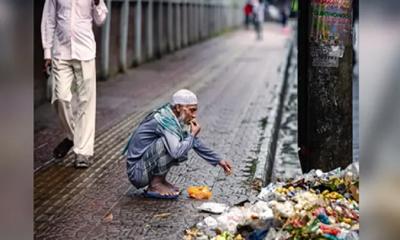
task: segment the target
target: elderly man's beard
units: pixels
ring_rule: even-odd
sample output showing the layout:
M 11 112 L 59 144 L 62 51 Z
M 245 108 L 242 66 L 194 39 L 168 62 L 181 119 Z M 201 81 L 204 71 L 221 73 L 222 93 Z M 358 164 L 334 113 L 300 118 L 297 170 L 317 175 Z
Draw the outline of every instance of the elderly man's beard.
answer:
M 179 116 L 178 119 L 180 124 L 183 125 L 187 125 L 189 124 L 185 122 L 186 117 L 187 117 L 186 113 L 182 111 Z

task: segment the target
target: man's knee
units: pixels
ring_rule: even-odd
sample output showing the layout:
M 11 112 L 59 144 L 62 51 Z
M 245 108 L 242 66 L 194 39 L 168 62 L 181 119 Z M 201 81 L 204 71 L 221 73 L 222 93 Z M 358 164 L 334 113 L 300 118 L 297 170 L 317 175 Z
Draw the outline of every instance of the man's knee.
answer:
M 132 184 L 134 186 L 139 189 L 142 188 L 143 188 L 149 185 L 149 181 L 146 181 L 142 179 L 138 179 L 134 178 L 132 179 L 130 179 L 130 181 Z
M 64 100 L 59 98 L 55 98 L 52 102 L 52 107 L 57 111 L 63 110 L 66 109 L 68 110 L 71 109 L 71 101 L 67 100 L 69 99 Z
M 145 172 L 144 174 L 144 170 L 135 169 L 133 173 L 130 173 L 129 179 L 132 184 L 137 188 L 141 188 L 145 187 L 149 185 L 149 177 Z
M 128 160 L 127 168 L 129 181 L 137 188 L 142 188 L 148 185 L 149 185 L 149 178 L 148 174 L 145 169 L 144 164 L 142 161 L 134 162 L 133 164 Z

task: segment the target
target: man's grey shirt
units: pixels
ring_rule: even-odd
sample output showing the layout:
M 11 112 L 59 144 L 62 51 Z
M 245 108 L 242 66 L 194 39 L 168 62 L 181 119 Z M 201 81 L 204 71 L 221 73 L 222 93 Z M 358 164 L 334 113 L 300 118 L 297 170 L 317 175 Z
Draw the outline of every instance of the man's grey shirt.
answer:
M 162 128 L 155 118 L 154 118 L 152 113 L 145 118 L 134 132 L 128 144 L 127 155 L 128 160 L 140 159 L 146 150 L 156 141 L 161 138 L 167 151 L 172 158 L 177 159 L 184 157 L 186 157 L 190 149 L 192 149 L 201 157 L 214 166 L 216 166 L 222 158 L 216 153 L 205 145 L 199 138 L 189 134 L 181 141 L 177 136 Z

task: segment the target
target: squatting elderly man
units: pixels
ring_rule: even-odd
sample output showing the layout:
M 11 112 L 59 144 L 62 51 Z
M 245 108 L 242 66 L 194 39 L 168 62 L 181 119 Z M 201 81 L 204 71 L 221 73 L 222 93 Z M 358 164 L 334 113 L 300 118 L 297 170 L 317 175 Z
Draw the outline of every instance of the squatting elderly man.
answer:
M 225 172 L 229 174 L 232 170 L 232 163 L 228 160 L 224 160 L 216 153 L 205 145 L 198 137 L 201 128 L 196 119 L 198 101 L 196 95 L 190 91 L 185 89 L 181 89 L 172 96 L 172 102 L 164 105 L 148 114 L 135 130 L 132 135 L 125 150 L 127 154 L 127 171 L 130 182 L 137 188 L 141 188 L 148 186 L 144 196 L 158 198 L 176 198 L 179 194 L 179 188 L 166 181 L 166 176 L 171 167 L 187 160 L 189 150 L 193 148 L 198 155 L 214 166 L 218 165 L 222 167 Z

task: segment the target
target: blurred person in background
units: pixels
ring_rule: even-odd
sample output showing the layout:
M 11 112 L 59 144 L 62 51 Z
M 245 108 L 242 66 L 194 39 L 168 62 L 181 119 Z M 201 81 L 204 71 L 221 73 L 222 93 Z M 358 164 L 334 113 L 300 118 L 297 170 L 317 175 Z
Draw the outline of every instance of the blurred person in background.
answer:
M 287 23 L 291 12 L 292 3 L 291 0 L 281 0 L 277 2 L 277 6 L 279 7 L 281 14 L 281 22 L 283 29 L 284 32 L 288 34 L 289 28 Z
M 264 19 L 265 10 L 264 3 L 260 0 L 253 0 L 252 3 L 252 11 L 254 22 L 255 29 L 257 37 L 257 40 L 262 40 L 263 36 L 262 35 L 262 30 Z
M 296 18 L 298 14 L 298 4 L 299 6 L 298 0 L 291 0 L 291 5 L 290 16 L 288 17 L 292 18 Z
M 98 27 L 103 24 L 106 18 L 108 10 L 103 0 L 46 0 L 44 6 L 41 25 L 42 42 L 44 51 L 45 70 L 51 66 L 51 70 L 53 75 L 53 85 L 52 98 L 51 102 L 54 106 L 60 122 L 66 135 L 65 139 L 54 149 L 53 154 L 54 158 L 64 158 L 72 147 L 75 154 L 75 168 L 87 168 L 90 163 L 89 159 L 93 154 L 94 148 L 95 126 L 96 96 L 96 71 L 95 67 L 96 45 L 92 28 L 93 20 Z M 72 95 L 71 87 L 75 82 L 78 103 L 75 117 L 71 106 Z
M 253 21 L 252 16 L 252 5 L 250 4 L 250 0 L 248 0 L 245 5 L 243 9 L 244 10 L 245 20 L 245 27 L 247 30 L 249 26 L 252 21 Z

